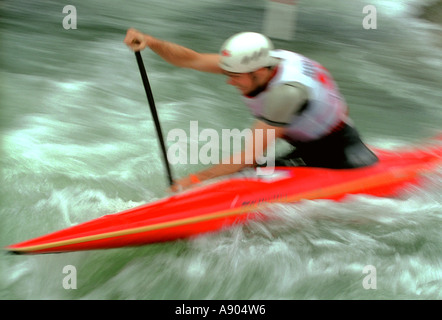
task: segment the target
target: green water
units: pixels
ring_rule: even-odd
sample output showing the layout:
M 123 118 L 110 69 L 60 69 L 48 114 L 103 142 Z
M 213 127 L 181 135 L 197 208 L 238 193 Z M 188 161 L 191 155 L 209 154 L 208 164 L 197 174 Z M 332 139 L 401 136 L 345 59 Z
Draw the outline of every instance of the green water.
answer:
M 5 1 L 0 4 L 1 51 L 0 86 L 1 91 L 0 128 L 2 137 L 1 174 L 0 245 L 4 246 L 107 214 L 116 212 L 166 196 L 167 183 L 155 132 L 134 55 L 122 42 L 127 28 L 133 27 L 202 52 L 216 52 L 226 37 L 238 31 L 261 31 L 266 1 L 181 0 L 177 1 L 73 1 L 78 17 L 77 30 L 65 30 L 62 25 L 64 4 L 57 1 Z M 344 203 L 313 201 L 272 207 L 267 214 L 278 217 L 270 221 L 257 221 L 219 233 L 186 240 L 134 248 L 35 256 L 14 256 L 0 253 L 0 299 L 440 299 L 442 283 L 440 226 L 442 219 L 441 177 L 439 173 L 429 178 L 424 187 L 408 189 L 400 199 L 382 199 L 355 196 Z M 333 73 L 350 107 L 350 114 L 368 144 L 386 148 L 415 144 L 440 132 L 442 120 L 441 101 L 442 65 L 439 26 L 416 18 L 415 3 L 386 0 L 370 1 L 378 8 L 378 30 L 365 30 L 362 26 L 364 0 L 313 1 L 301 1 L 298 10 L 296 35 L 293 41 L 274 40 L 275 47 L 297 51 L 321 62 Z M 165 134 L 175 128 L 188 129 L 190 121 L 198 120 L 200 129 L 247 128 L 253 120 L 241 102 L 235 89 L 227 85 L 224 77 L 171 67 L 147 50 L 143 55 Z M 63 267 L 73 265 L 77 272 L 77 289 L 65 289 Z M 364 288 L 364 266 L 376 267 L 376 289 Z M 175 176 L 183 176 L 204 167 L 204 165 L 176 165 L 173 169 Z

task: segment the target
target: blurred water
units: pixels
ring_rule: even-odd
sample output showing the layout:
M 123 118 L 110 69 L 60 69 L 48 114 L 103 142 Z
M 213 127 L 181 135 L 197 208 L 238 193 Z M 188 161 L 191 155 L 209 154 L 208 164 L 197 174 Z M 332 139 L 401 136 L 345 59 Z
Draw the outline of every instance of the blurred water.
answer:
M 127 28 L 134 27 L 159 37 L 205 52 L 216 52 L 225 38 L 241 30 L 261 31 L 266 1 L 179 0 L 173 3 L 158 0 L 140 1 L 71 1 L 78 13 L 77 30 L 65 30 L 62 25 L 64 4 L 57 1 L 3 0 L 0 6 L 1 50 L 0 86 L 1 90 L 0 128 L 2 137 L 1 168 L 1 224 L 0 245 L 4 246 L 97 217 L 149 202 L 166 195 L 166 180 L 155 133 L 133 53 L 122 43 Z M 268 213 L 279 218 L 266 222 L 258 221 L 220 233 L 191 240 L 134 248 L 40 256 L 2 256 L 0 263 L 0 299 L 275 299 L 441 299 L 441 180 L 439 175 L 430 178 L 425 188 L 409 190 L 400 200 L 356 197 L 339 204 L 327 201 L 307 201 L 299 204 L 274 206 Z M 276 47 L 297 51 L 321 62 L 333 73 L 350 107 L 350 113 L 368 143 L 382 147 L 413 144 L 439 132 L 442 121 L 441 102 L 442 65 L 439 26 L 416 18 L 420 1 L 370 0 L 378 9 L 378 30 L 362 29 L 362 8 L 369 3 L 361 0 L 312 0 L 299 3 L 296 35 L 293 41 L 274 40 Z M 245 128 L 253 121 L 233 88 L 226 85 L 223 77 L 174 68 L 145 50 L 143 55 L 165 133 L 174 128 L 188 129 L 190 120 L 198 120 L 200 129 Z M 78 272 L 78 290 L 65 290 L 62 285 L 65 265 L 74 265 Z M 366 290 L 362 284 L 366 264 L 377 268 L 377 290 Z M 181 165 L 173 168 L 177 177 L 201 169 L 202 165 Z

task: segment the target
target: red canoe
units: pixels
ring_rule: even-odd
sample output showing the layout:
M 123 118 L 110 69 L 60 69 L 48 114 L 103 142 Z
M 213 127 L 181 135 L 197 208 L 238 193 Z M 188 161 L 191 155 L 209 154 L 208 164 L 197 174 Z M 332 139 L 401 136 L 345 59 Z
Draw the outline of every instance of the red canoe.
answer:
M 442 146 L 435 146 L 431 148 L 397 151 L 388 151 L 376 150 L 381 162 L 369 167 L 354 169 L 330 169 L 299 167 L 277 167 L 272 175 L 247 177 L 243 176 L 231 177 L 221 181 L 195 188 L 189 191 L 118 213 L 108 215 L 62 230 L 9 246 L 5 249 L 14 253 L 49 253 L 113 248 L 120 247 L 144 245 L 150 243 L 174 240 L 221 229 L 234 224 L 243 222 L 254 217 L 266 206 L 272 203 L 296 202 L 305 199 L 331 199 L 338 200 L 349 194 L 365 194 L 377 196 L 394 196 L 403 188 L 411 184 L 418 185 L 423 174 L 436 171 L 442 160 Z

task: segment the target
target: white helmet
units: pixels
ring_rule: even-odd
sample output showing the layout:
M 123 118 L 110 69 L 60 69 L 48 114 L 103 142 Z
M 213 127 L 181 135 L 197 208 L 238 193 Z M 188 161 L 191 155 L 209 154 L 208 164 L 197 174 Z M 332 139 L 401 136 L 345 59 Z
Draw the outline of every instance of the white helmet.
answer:
M 251 32 L 242 32 L 232 36 L 225 41 L 220 50 L 221 59 L 219 64 L 222 69 L 229 72 L 240 73 L 246 73 L 255 71 L 263 67 L 268 67 L 276 65 L 278 63 L 278 59 L 270 56 L 270 51 L 273 50 L 273 45 L 269 38 L 259 33 Z

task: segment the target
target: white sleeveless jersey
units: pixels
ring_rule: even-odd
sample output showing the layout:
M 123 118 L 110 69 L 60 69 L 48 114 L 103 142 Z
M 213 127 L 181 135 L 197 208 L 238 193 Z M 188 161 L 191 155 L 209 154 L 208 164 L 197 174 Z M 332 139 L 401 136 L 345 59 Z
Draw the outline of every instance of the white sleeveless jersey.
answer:
M 345 101 L 341 96 L 337 87 L 332 77 L 326 69 L 318 63 L 299 54 L 283 50 L 274 50 L 271 55 L 281 59 L 277 73 L 270 82 L 265 90 L 254 97 L 243 96 L 244 101 L 251 111 L 254 116 L 260 118 L 263 114 L 264 108 L 272 108 L 264 105 L 265 97 L 273 86 L 291 82 L 298 82 L 307 87 L 308 91 L 309 99 L 307 107 L 287 121 L 290 123 L 286 129 L 286 138 L 293 141 L 310 141 L 318 139 L 328 134 L 338 125 L 343 121 L 347 121 L 347 110 Z

